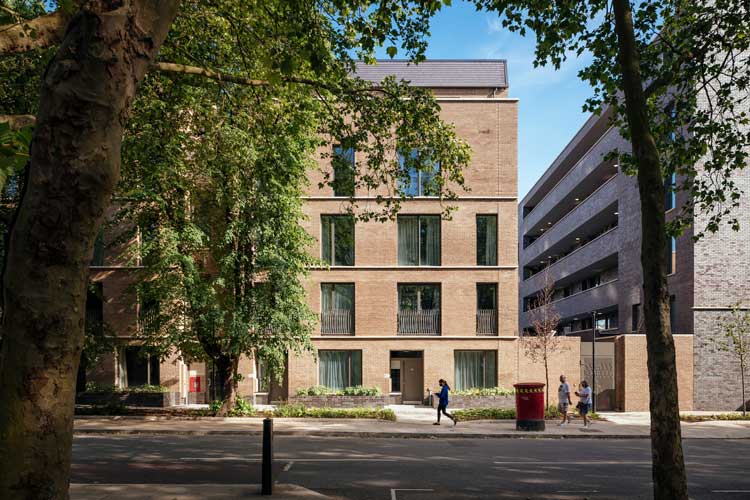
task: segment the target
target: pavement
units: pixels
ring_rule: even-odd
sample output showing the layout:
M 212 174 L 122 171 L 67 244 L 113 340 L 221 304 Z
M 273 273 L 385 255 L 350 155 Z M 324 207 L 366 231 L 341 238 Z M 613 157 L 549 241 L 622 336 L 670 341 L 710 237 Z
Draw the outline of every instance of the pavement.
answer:
M 532 432 L 516 431 L 514 420 L 472 421 L 459 422 L 456 427 L 444 419 L 442 425 L 434 427 L 434 410 L 419 408 L 415 410 L 403 409 L 398 411 L 396 422 L 365 419 L 316 419 L 274 418 L 274 433 L 280 436 L 411 438 L 570 438 L 629 439 L 648 438 L 650 434 L 649 420 L 641 415 L 630 417 L 626 414 L 605 414 L 605 420 L 594 422 L 589 429 L 584 429 L 580 420 L 560 428 L 555 421 L 547 421 L 545 432 Z M 147 416 L 143 417 L 76 417 L 74 427 L 75 435 L 124 435 L 128 434 L 153 435 L 244 435 L 248 436 L 259 435 L 262 431 L 262 418 L 238 418 L 202 417 L 190 418 Z M 715 421 L 709 422 L 682 423 L 682 434 L 685 439 L 750 439 L 750 421 Z
M 260 485 L 255 484 L 241 485 L 214 484 L 210 483 L 193 484 L 91 484 L 73 483 L 69 489 L 71 500 L 222 500 L 260 497 Z M 276 484 L 272 496 L 274 500 L 331 500 L 335 498 L 296 485 L 284 484 Z
M 648 500 L 652 499 L 650 442 L 647 438 L 637 439 L 400 439 L 288 436 L 277 436 L 274 442 L 274 478 L 280 485 L 298 485 L 292 493 L 281 489 L 272 498 L 296 498 L 325 499 L 368 500 L 503 500 L 507 499 L 560 500 Z M 216 435 L 206 436 L 170 435 L 79 435 L 74 438 L 71 473 L 73 500 L 150 498 L 156 500 L 206 498 L 213 499 L 254 498 L 260 481 L 262 440 L 257 436 Z M 688 439 L 684 443 L 690 498 L 694 500 L 736 500 L 750 498 L 750 441 L 721 439 Z

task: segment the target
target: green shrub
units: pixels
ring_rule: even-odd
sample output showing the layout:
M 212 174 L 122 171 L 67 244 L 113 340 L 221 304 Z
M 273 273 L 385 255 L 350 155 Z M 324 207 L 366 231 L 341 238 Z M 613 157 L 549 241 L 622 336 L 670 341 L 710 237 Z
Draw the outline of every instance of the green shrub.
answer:
M 272 416 L 283 418 L 351 418 L 374 419 L 395 421 L 396 417 L 394 412 L 390 409 L 376 408 L 307 408 L 300 404 L 292 404 L 288 405 L 281 405 L 274 409 Z
M 343 395 L 352 396 L 377 396 L 381 395 L 381 390 L 377 387 L 366 387 L 361 385 L 357 385 L 359 386 L 348 387 L 343 390 Z
M 750 413 L 744 415 L 740 412 L 729 412 L 727 413 L 723 413 L 707 415 L 680 415 L 680 420 L 687 422 L 694 422 L 715 421 L 719 420 L 723 421 L 744 420 L 750 420 Z
M 376 387 L 365 387 L 360 385 L 351 387 L 347 387 L 342 390 L 335 390 L 324 386 L 319 385 L 310 387 L 297 389 L 296 396 L 321 396 L 332 395 L 363 396 L 376 396 L 381 394 L 381 390 Z
M 515 391 L 512 389 L 508 389 L 501 387 L 493 387 L 491 388 L 472 388 L 453 392 L 453 395 L 462 396 L 511 396 L 515 394 Z
M 238 398 L 235 403 L 235 407 L 229 411 L 228 416 L 233 417 L 249 417 L 257 415 L 257 410 L 246 400 L 242 398 Z M 209 405 L 209 415 L 215 416 L 221 408 L 222 404 L 222 400 L 214 400 Z
M 460 420 L 512 420 L 516 418 L 516 412 L 514 408 L 507 409 L 501 408 L 477 408 L 473 409 L 458 409 L 451 412 Z M 556 406 L 549 406 L 545 413 L 545 419 L 561 419 L 562 416 Z M 594 420 L 600 419 L 598 414 L 591 412 L 588 416 Z

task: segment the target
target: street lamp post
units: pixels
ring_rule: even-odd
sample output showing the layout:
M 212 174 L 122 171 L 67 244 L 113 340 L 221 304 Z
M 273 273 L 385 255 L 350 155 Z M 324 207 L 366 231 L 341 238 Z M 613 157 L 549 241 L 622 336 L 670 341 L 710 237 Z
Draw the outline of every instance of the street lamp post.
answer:
M 596 326 L 597 318 L 597 311 L 592 311 L 592 355 L 592 410 L 595 414 L 596 410 L 596 342 L 597 324 Z

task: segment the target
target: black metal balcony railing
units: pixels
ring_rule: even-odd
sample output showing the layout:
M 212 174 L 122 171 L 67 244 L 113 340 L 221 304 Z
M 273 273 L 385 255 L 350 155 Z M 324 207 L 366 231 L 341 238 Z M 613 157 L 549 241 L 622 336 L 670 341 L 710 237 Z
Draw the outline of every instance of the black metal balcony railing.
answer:
M 498 313 L 497 309 L 478 309 L 476 316 L 476 331 L 477 335 L 486 335 L 488 336 L 497 335 L 498 331 Z
M 321 314 L 321 334 L 328 335 L 354 335 L 354 311 L 350 309 L 332 309 L 334 310 L 323 311 Z
M 398 314 L 398 335 L 415 335 L 419 336 L 440 335 L 440 309 L 433 309 L 431 310 L 401 310 Z

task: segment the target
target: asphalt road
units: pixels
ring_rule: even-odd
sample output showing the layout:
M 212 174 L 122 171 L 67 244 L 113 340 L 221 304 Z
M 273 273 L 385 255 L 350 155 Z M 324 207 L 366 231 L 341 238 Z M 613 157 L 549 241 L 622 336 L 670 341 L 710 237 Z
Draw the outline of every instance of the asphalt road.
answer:
M 276 478 L 279 482 L 296 484 L 327 494 L 354 500 L 441 500 L 530 498 L 535 499 L 651 499 L 649 444 L 647 440 L 434 439 L 366 439 L 278 437 L 275 442 Z M 73 483 L 215 483 L 236 484 L 260 482 L 260 438 L 232 436 L 83 436 L 75 438 L 73 450 Z M 684 441 L 691 497 L 695 500 L 750 500 L 750 440 L 697 440 Z

